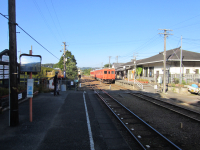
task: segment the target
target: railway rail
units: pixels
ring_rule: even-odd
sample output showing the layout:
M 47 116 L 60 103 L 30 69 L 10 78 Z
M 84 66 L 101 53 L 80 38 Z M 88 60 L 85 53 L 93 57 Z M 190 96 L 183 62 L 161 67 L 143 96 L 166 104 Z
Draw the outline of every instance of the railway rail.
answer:
M 126 107 L 119 102 L 105 91 L 101 89 L 97 89 L 99 88 L 96 86 L 92 86 L 93 89 L 98 96 L 105 104 L 116 117 L 128 131 L 137 142 L 142 149 L 150 149 L 148 148 L 155 149 L 181 149 L 176 145 L 160 133 L 148 124 L 138 116 L 131 111 Z
M 156 105 L 164 108 L 179 114 L 195 121 L 200 122 L 200 113 L 183 107 L 177 105 L 161 100 L 157 98 L 152 97 L 142 93 L 137 92 L 135 93 L 130 92 L 129 94 L 130 94 L 137 97 L 154 104 Z

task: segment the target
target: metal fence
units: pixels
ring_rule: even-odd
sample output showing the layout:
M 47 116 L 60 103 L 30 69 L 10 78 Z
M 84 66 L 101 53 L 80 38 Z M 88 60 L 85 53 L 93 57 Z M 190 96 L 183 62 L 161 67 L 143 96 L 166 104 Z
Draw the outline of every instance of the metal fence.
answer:
M 184 83 L 188 84 L 193 82 L 200 83 L 200 74 L 183 74 L 182 77 L 182 82 L 186 82 Z M 166 75 L 166 83 L 179 83 L 180 78 L 180 74 L 168 74 L 170 75 Z M 163 74 L 159 74 L 159 76 L 155 77 L 157 76 L 151 77 L 141 77 L 139 78 L 146 79 L 150 81 L 148 82 L 157 82 L 158 77 L 161 77 L 163 80 Z M 137 79 L 140 77 L 137 76 L 136 80 Z
M 188 84 L 188 83 L 197 82 L 195 83 L 200 83 L 200 74 L 183 74 L 182 77 L 182 81 L 183 81 Z M 169 82 L 172 83 L 176 82 L 174 81 L 179 81 L 180 79 L 180 74 L 170 74 L 169 78 Z

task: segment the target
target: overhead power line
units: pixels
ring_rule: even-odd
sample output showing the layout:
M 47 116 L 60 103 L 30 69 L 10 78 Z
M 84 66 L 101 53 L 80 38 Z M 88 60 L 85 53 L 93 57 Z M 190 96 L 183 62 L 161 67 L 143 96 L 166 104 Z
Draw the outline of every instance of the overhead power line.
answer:
M 15 24 L 23 31 L 32 39 L 42 47 L 48 52 L 52 55 L 59 60 L 59 58 L 58 58 L 46 48 L 34 38 L 21 27 L 16 23 Z M 8 18 L 4 15 L 1 13 L 0 14 L 1 15 L 5 18 L 9 20 L 9 18 Z
M 64 33 L 62 28 L 60 24 L 60 22 L 58 18 L 57 14 L 54 7 L 52 0 L 51 1 L 53 8 L 54 11 L 57 19 L 58 21 L 58 23 L 62 32 L 61 32 L 63 36 L 65 39 L 66 41 L 66 38 L 64 34 L 62 33 Z
M 44 0 L 46 7 L 49 13 L 54 24 L 59 35 L 62 40 L 60 33 L 54 20 L 51 14 L 51 11 L 50 11 L 48 6 L 45 0 Z
M 33 0 L 34 3 L 37 9 L 42 17 L 43 20 L 53 35 L 53 36 L 57 41 L 58 42 L 60 41 L 58 40 L 56 35 L 54 33 L 47 21 L 40 8 L 35 0 Z

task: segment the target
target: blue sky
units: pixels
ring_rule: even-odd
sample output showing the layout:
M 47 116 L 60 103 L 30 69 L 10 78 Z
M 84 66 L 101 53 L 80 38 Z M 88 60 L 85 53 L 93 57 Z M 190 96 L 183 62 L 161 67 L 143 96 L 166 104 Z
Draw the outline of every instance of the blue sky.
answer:
M 109 56 L 111 56 L 110 63 L 117 62 L 116 56 L 118 56 L 118 62 L 125 63 L 130 61 L 135 55 L 138 60 L 155 55 L 164 50 L 164 38 L 158 33 L 163 33 L 160 29 L 171 29 L 170 34 L 167 39 L 167 50 L 175 48 L 181 45 L 180 39 L 183 35 L 183 42 L 182 46 L 184 50 L 187 50 L 200 53 L 200 10 L 199 12 L 200 1 L 194 0 L 142 0 L 140 1 L 130 0 L 48 0 L 16 0 L 16 22 L 27 32 L 47 49 L 47 51 L 28 36 L 21 29 L 17 27 L 17 41 L 17 54 L 24 53 L 29 53 L 32 44 L 33 48 L 33 55 L 42 55 L 42 63 L 57 63 L 62 55 L 63 45 L 62 41 L 67 43 L 67 48 L 76 58 L 78 67 L 101 67 L 109 62 Z M 0 15 L 0 51 L 9 48 L 8 25 L 8 20 Z M 0 0 L 0 14 L 8 15 L 8 0 Z M 48 52 L 49 50 L 53 55 Z

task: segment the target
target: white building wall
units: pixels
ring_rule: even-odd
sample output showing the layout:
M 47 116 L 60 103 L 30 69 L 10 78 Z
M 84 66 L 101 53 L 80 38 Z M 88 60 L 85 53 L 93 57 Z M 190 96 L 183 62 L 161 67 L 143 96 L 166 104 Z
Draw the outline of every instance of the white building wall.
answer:
M 186 70 L 189 69 L 189 73 L 191 74 L 195 74 L 195 72 L 196 74 L 195 69 L 199 69 L 199 74 L 200 72 L 200 67 L 182 67 L 182 73 L 185 74 L 186 74 Z M 173 74 L 179 74 L 180 72 L 180 67 L 171 67 L 170 69 L 170 73 Z
M 144 67 L 148 67 L 148 74 L 149 72 L 149 67 L 154 67 L 154 76 L 155 76 L 157 71 L 159 71 L 159 74 L 163 74 L 163 63 L 151 63 L 153 64 L 149 64 L 143 65 L 143 74 L 144 72 Z M 176 66 L 168 65 L 167 63 L 166 68 L 166 70 L 169 70 L 169 74 L 180 74 L 180 66 Z M 185 74 L 186 74 L 186 69 L 189 69 L 189 73 L 191 74 L 195 74 L 195 69 L 199 69 L 199 75 L 200 73 L 200 66 L 196 67 L 195 66 L 193 67 L 189 66 L 191 67 L 182 67 L 182 73 Z

